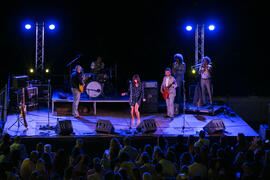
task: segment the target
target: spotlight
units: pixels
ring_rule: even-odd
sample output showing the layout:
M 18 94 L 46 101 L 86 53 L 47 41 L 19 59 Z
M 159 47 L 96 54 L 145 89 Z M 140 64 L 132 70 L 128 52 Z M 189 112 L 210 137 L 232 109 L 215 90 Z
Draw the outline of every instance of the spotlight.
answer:
M 49 73 L 50 71 L 47 67 L 45 70 L 45 73 Z
M 192 29 L 192 26 L 188 25 L 187 27 L 186 25 L 186 30 L 189 31 L 193 30 Z
M 49 25 L 49 29 L 54 30 L 55 29 L 55 25 L 54 24 L 50 24 L 52 25 Z
M 34 69 L 32 68 L 30 68 L 29 71 L 32 75 L 34 73 Z
M 209 25 L 208 29 L 209 27 L 209 30 L 213 31 L 215 28 L 215 26 L 213 25 Z
M 196 72 L 195 68 L 194 70 L 193 68 L 191 72 L 193 73 L 191 74 L 193 74 L 197 73 Z
M 25 27 L 25 29 L 29 30 L 30 28 L 31 30 L 31 25 L 30 24 L 26 24 Z

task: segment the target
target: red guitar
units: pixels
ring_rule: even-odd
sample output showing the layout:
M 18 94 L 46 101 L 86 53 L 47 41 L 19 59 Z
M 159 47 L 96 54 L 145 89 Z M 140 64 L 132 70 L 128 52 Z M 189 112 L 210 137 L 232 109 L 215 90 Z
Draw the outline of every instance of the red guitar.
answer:
M 168 98 L 169 94 L 169 90 L 172 85 L 176 83 L 174 82 L 168 86 L 167 86 L 161 90 L 163 91 L 161 92 L 164 99 L 166 100 Z
M 22 91 L 23 95 L 22 104 L 20 108 L 21 114 L 21 119 L 22 117 L 24 121 L 24 125 L 27 129 L 28 125 L 26 119 L 26 112 L 25 97 L 25 88 L 23 88 Z

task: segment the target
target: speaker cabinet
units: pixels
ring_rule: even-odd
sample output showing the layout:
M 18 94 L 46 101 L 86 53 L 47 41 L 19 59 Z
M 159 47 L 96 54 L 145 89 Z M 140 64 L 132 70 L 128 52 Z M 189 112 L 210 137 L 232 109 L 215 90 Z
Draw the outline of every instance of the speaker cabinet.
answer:
M 138 132 L 147 133 L 151 132 L 155 132 L 157 129 L 156 123 L 154 119 L 146 119 L 144 120 L 138 125 L 136 129 Z
M 208 134 L 212 134 L 216 133 L 221 132 L 224 130 L 225 130 L 225 126 L 222 120 L 220 119 L 214 119 L 216 120 L 211 120 L 208 124 L 203 127 L 203 128 Z
M 114 132 L 114 128 L 111 122 L 109 121 L 111 120 L 98 120 L 96 124 L 96 132 L 107 133 L 109 134 Z
M 69 134 L 73 133 L 73 128 L 71 120 L 60 120 L 62 121 L 58 121 L 56 130 L 57 132 L 57 134 L 62 135 L 71 135 Z
M 144 88 L 144 96 L 146 100 L 146 102 L 142 102 L 142 112 L 147 113 L 154 113 L 158 112 L 158 89 L 156 88 Z

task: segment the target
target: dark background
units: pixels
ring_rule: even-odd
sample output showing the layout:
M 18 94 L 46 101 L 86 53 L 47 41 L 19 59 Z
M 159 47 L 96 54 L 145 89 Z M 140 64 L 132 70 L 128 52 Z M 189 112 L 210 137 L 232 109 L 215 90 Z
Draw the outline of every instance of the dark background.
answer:
M 118 65 L 118 86 L 120 91 L 125 90 L 127 81 L 135 73 L 140 74 L 142 80 L 154 80 L 160 83 L 165 67 L 171 66 L 174 53 L 178 52 L 182 54 L 187 65 L 186 82 L 190 82 L 194 79 L 190 71 L 190 66 L 194 64 L 194 27 L 192 32 L 185 31 L 185 24 L 206 24 L 213 23 L 217 26 L 215 31 L 211 32 L 205 29 L 205 54 L 212 59 L 214 67 L 214 92 L 216 96 L 230 95 L 235 96 L 246 96 L 250 95 L 269 96 L 269 92 L 267 76 L 269 77 L 267 70 L 269 65 L 267 59 L 261 57 L 257 47 L 258 43 L 257 19 L 256 6 L 255 2 L 223 1 L 201 1 L 197 0 L 181 1 L 126 1 L 122 2 L 114 1 L 46 1 L 14 1 L 1 5 L 1 31 L 0 36 L 1 42 L 1 65 L 0 70 L 1 74 L 1 88 L 6 83 L 9 75 L 21 75 L 26 74 L 30 67 L 34 67 L 35 59 L 35 33 L 34 22 L 39 21 L 45 21 L 46 26 L 51 22 L 56 24 L 56 28 L 53 32 L 45 28 L 45 66 L 50 68 L 52 75 L 64 74 L 68 75 L 69 69 L 65 66 L 79 54 L 84 55 L 76 62 L 84 67 L 85 72 L 89 72 L 91 62 L 98 56 L 102 56 L 106 66 Z M 24 29 L 25 23 L 33 23 L 32 28 L 29 32 Z

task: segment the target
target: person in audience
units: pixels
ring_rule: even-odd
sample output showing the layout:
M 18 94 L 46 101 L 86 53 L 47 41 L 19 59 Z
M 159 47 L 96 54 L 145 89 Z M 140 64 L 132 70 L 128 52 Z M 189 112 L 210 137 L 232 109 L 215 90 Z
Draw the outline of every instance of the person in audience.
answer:
M 183 152 L 187 152 L 188 151 L 188 147 L 186 143 L 184 141 L 184 136 L 182 135 L 178 135 L 176 138 L 176 144 L 175 144 L 172 146 L 175 150 L 176 158 L 179 159 L 179 158 Z
M 191 136 L 188 136 L 187 144 L 188 148 L 188 152 L 192 155 L 194 155 L 194 149 L 195 137 L 193 135 L 189 135 Z
M 64 173 L 65 169 L 68 165 L 68 158 L 66 153 L 64 149 L 62 148 L 61 148 L 57 150 L 53 163 L 53 173 L 55 174 L 59 174 L 62 179 L 64 177 Z
M 189 170 L 187 165 L 185 165 L 181 167 L 180 172 L 177 176 L 176 180 L 190 180 L 191 179 L 189 175 L 187 174 L 189 174 Z
M 32 173 L 35 169 L 37 160 L 38 160 L 38 152 L 36 151 L 32 151 L 30 155 L 30 158 L 26 158 L 22 163 L 20 169 L 20 173 L 23 180 L 28 180 L 30 177 Z
M 44 144 L 41 142 L 40 142 L 36 144 L 36 150 L 38 153 L 38 158 L 42 158 L 41 157 L 44 151 Z
M 195 154 L 194 157 L 194 162 L 189 166 L 188 167 L 188 173 L 191 178 L 194 178 L 196 176 L 200 176 L 202 180 L 203 179 L 207 179 L 207 167 L 203 164 L 201 162 L 200 156 L 199 154 Z
M 84 155 L 83 147 L 84 143 L 85 142 L 81 139 L 77 139 L 76 142 L 75 146 L 72 151 L 71 156 L 70 163 L 73 165 L 77 164 L 81 155 Z
M 142 160 L 143 164 L 139 169 L 141 174 L 144 174 L 146 172 L 150 173 L 152 176 L 153 178 L 156 175 L 155 168 L 150 162 L 150 157 L 148 153 L 147 152 L 143 152 L 141 158 L 142 156 Z
M 3 154 L 3 153 L 8 151 L 8 152 L 10 151 L 11 139 L 10 135 L 6 133 L 4 133 L 2 139 L 1 138 L 0 149 L 0 155 Z
M 46 152 L 45 151 L 42 155 L 42 157 L 41 157 L 44 161 L 45 169 L 47 173 L 49 179 L 50 178 L 52 177 L 53 164 L 53 160 L 50 154 Z
M 53 160 L 55 157 L 55 155 L 56 153 L 52 151 L 52 146 L 49 144 L 45 144 L 44 147 L 44 152 L 49 153 Z
M 166 153 L 168 148 L 168 142 L 165 136 L 161 135 L 163 136 L 159 136 L 157 140 L 157 144 L 163 152 L 164 153 Z
M 170 161 L 166 159 L 165 158 L 164 153 L 160 151 L 157 154 L 157 158 L 158 162 L 162 165 L 162 174 L 166 177 L 175 177 L 177 173 L 175 165 Z
M 151 174 L 147 172 L 145 172 L 142 177 L 143 180 L 152 180 L 153 179 Z
M 37 161 L 36 166 L 36 171 L 38 171 L 38 173 L 42 175 L 43 179 L 49 179 L 48 172 L 46 170 L 45 163 L 43 159 L 41 158 L 40 157 Z
M 237 144 L 235 146 L 235 150 L 238 152 L 242 151 L 243 152 L 247 151 L 248 147 L 248 144 L 247 146 L 245 135 L 242 133 L 238 133 L 237 140 Z
M 21 153 L 21 159 L 24 159 L 26 156 L 26 152 L 25 145 L 21 143 L 21 138 L 19 136 L 15 136 L 14 139 L 14 141 L 12 145 L 10 145 L 10 151 L 12 152 L 19 149 Z
M 205 131 L 201 130 L 199 134 L 199 140 L 197 142 L 196 141 L 194 145 L 197 146 L 201 147 L 201 146 L 205 145 L 209 146 L 209 140 L 205 138 Z
M 94 166 L 95 172 L 95 173 L 88 176 L 87 179 L 88 180 L 103 180 L 104 177 L 102 173 L 102 167 L 100 163 L 101 162 L 95 162 Z
M 128 136 L 127 136 L 123 139 L 123 143 L 124 147 L 118 152 L 120 153 L 124 151 L 128 153 L 130 157 L 131 162 L 132 161 L 135 161 L 138 155 L 138 153 L 137 149 L 131 146 L 131 138 Z
M 128 173 L 128 175 L 130 178 L 131 179 L 135 179 L 135 177 L 132 170 L 135 166 L 136 165 L 132 162 L 130 160 L 129 154 L 126 152 L 124 151 L 120 153 L 119 158 L 121 163 L 119 171 L 120 173 L 121 169 L 126 169 Z

